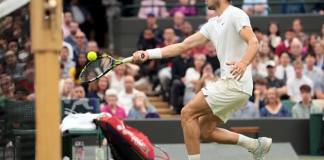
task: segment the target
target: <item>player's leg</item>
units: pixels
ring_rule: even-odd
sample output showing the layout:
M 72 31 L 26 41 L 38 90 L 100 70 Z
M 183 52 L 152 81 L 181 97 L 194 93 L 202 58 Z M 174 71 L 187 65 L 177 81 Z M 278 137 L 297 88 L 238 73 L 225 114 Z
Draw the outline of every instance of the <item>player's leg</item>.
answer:
M 200 132 L 199 121 L 199 117 L 212 113 L 212 112 L 207 103 L 205 100 L 205 97 L 202 92 L 198 92 L 195 96 L 181 111 L 181 122 L 183 130 L 185 145 L 186 143 L 186 148 L 189 156 L 189 160 L 199 160 L 200 158 Z

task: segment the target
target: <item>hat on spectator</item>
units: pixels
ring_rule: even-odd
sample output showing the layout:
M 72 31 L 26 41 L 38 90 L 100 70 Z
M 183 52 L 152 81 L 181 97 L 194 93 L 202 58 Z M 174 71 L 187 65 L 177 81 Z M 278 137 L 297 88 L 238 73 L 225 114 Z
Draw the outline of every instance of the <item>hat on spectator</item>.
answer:
M 105 95 L 108 96 L 116 96 L 117 98 L 117 91 L 113 89 L 108 89 L 107 91 L 106 89 Z
M 275 62 L 271 60 L 272 61 L 268 61 L 266 65 L 266 68 L 273 68 L 277 65 L 276 64 Z
M 303 93 L 303 92 L 310 93 L 311 91 L 311 87 L 308 85 L 306 84 L 304 84 L 300 86 L 300 92 Z

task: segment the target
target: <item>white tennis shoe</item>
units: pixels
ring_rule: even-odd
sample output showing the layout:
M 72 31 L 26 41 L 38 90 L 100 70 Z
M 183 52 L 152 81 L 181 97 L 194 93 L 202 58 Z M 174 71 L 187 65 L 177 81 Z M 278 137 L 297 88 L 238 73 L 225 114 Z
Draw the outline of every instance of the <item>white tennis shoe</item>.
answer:
M 251 151 L 251 152 L 253 155 L 254 160 L 265 160 L 265 156 L 270 150 L 272 143 L 272 139 L 270 138 L 265 137 L 261 137 L 259 138 L 258 139 L 258 147 L 255 151 Z

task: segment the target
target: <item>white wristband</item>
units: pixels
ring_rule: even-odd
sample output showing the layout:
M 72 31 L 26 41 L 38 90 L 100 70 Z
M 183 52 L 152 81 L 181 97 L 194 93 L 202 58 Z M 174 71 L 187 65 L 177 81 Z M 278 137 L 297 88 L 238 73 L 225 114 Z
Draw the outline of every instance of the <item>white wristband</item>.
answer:
M 149 59 L 161 59 L 162 57 L 162 53 L 161 48 L 156 48 L 154 49 L 150 49 L 146 50 L 149 54 Z

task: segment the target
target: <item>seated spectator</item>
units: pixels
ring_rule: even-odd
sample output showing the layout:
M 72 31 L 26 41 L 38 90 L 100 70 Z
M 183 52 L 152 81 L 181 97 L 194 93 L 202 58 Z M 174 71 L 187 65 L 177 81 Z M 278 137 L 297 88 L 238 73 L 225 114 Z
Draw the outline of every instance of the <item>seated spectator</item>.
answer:
M 268 76 L 266 77 L 267 83 L 267 88 L 276 88 L 279 95 L 280 96 L 287 94 L 287 86 L 286 86 L 284 81 L 279 79 L 275 76 L 276 65 L 274 61 L 269 61 L 266 67 L 267 67 L 267 74 Z
M 72 95 L 72 92 L 75 85 L 73 80 L 71 78 L 67 78 L 60 81 L 62 82 L 60 84 L 61 88 L 60 86 L 61 98 L 63 99 L 71 99 Z
M 105 93 L 109 86 L 108 79 L 108 77 L 104 76 L 102 77 L 97 81 L 92 83 L 96 84 L 95 87 L 95 89 L 91 89 L 91 93 L 89 89 L 88 90 L 87 98 L 96 98 L 100 100 L 100 103 L 103 103 L 104 101 L 104 99 Z
M 140 50 L 145 50 L 149 49 L 156 48 L 156 47 L 159 42 L 155 37 L 154 32 L 152 29 L 147 28 L 144 30 L 143 37 L 144 38 L 140 38 L 137 43 L 137 49 Z
M 324 99 L 324 75 L 320 76 L 322 77 L 318 77 L 318 78 L 315 82 L 314 88 L 315 92 L 315 95 L 317 99 Z
M 242 8 L 249 16 L 254 15 L 264 16 L 268 15 L 268 4 L 267 0 L 244 0 L 243 3 Z
M 15 84 L 16 88 L 19 88 L 26 93 L 26 97 L 28 97 L 32 94 L 34 94 L 34 84 L 35 74 L 35 70 L 33 62 L 29 62 L 26 66 L 26 68 L 23 74 L 23 78 L 17 82 Z
M 293 62 L 298 61 L 302 61 L 303 59 L 303 45 L 301 41 L 299 39 L 295 38 L 294 38 L 291 43 L 291 45 L 289 49 L 289 54 L 292 61 Z
M 193 34 L 193 28 L 191 24 L 189 23 L 191 22 L 185 21 L 181 27 L 182 35 L 183 36 L 182 39 L 184 39 L 188 37 Z
M 316 67 L 322 69 L 324 72 L 324 40 L 323 42 L 319 42 L 315 43 L 314 50 L 315 55 L 316 59 Z
M 274 49 L 281 43 L 280 31 L 278 23 L 274 22 L 270 22 L 268 26 L 268 35 L 270 42 L 271 47 Z
M 184 78 L 187 68 L 191 67 L 193 65 L 193 61 L 191 57 L 187 54 L 180 54 L 180 55 L 173 58 L 172 61 L 172 70 L 171 68 L 172 77 L 170 91 L 170 102 L 171 108 L 172 108 L 179 114 L 182 108 L 183 104 L 182 105 L 183 100 L 184 88 L 184 84 L 182 80 Z
M 307 43 L 306 41 L 306 48 L 305 46 L 306 51 L 304 51 L 308 54 L 312 54 L 315 55 L 314 48 L 315 48 L 315 44 L 318 42 L 320 37 L 317 35 L 319 34 L 313 33 L 309 36 Z
M 302 43 L 303 44 L 305 44 L 308 38 L 308 35 L 307 34 L 303 32 L 303 27 L 300 19 L 298 18 L 296 19 L 294 19 L 292 23 L 292 28 L 295 33 L 297 39 L 298 38 Z
M 0 75 L 0 89 L 2 93 L 1 92 L 1 97 L 4 97 L 10 99 L 10 98 L 14 98 L 15 86 L 10 76 L 3 74 L 4 75 Z
M 315 66 L 315 59 L 314 55 L 310 54 L 308 54 L 305 59 L 304 74 L 306 76 L 312 80 L 312 81 L 314 85 L 318 78 L 318 77 L 322 77 L 323 73 L 324 72 L 320 69 L 316 67 Z
M 73 47 L 75 47 L 74 49 L 76 53 L 76 55 L 79 55 L 81 53 L 86 53 L 87 49 L 86 51 L 87 44 L 86 46 L 87 42 L 86 35 L 81 31 L 77 31 L 76 35 L 75 36 L 75 44 L 77 44 Z
M 126 113 L 127 116 L 129 112 L 129 111 L 132 107 L 133 106 L 133 102 L 132 101 L 135 95 L 140 92 L 134 88 L 134 77 L 130 76 L 126 76 L 124 80 L 124 86 L 125 86 L 123 90 L 119 90 L 118 99 L 118 104 L 119 104 L 124 107 L 124 109 Z
M 323 22 L 321 29 L 321 33 L 320 40 L 323 41 L 324 41 L 324 24 Z
M 275 88 L 270 88 L 267 90 L 266 99 L 266 103 L 265 107 L 260 109 L 260 116 L 263 117 L 287 117 L 291 115 L 284 105 L 281 104 L 279 97 L 279 95 Z
M 253 96 L 249 100 L 253 102 L 255 107 L 259 109 L 264 108 L 266 104 L 266 97 L 267 89 L 266 85 L 267 81 L 263 78 L 259 77 L 255 80 Z
M 313 84 L 312 80 L 308 78 L 308 77 L 303 74 L 303 65 L 301 61 L 297 61 L 294 63 L 295 75 L 296 76 L 290 77 L 289 77 L 287 81 L 287 90 L 288 88 L 287 92 L 290 97 L 290 100 L 297 102 L 301 101 L 300 91 L 299 89 L 301 85 L 305 84 L 309 85 L 312 89 L 312 94 L 313 92 Z
M 152 14 L 149 14 L 147 18 L 146 19 L 146 24 L 145 29 L 141 32 L 139 36 L 138 41 L 142 41 L 142 40 L 144 37 L 144 30 L 147 29 L 151 29 L 153 31 L 155 39 L 159 41 L 160 43 L 163 39 L 162 34 L 162 29 L 158 26 L 156 17 Z
M 309 85 L 305 84 L 301 86 L 300 87 L 300 91 L 302 99 L 302 100 L 294 105 L 292 109 L 292 114 L 293 118 L 307 118 L 307 120 L 310 116 L 310 114 L 319 113 L 323 113 L 318 106 L 316 106 L 312 103 L 311 88 Z
M 295 75 L 294 67 L 292 66 L 290 62 L 290 58 L 288 54 L 286 53 L 282 53 L 284 54 L 281 54 L 279 61 L 280 63 L 276 68 L 275 76 L 279 79 L 283 80 L 285 83 L 286 85 L 286 82 L 289 76 L 290 77 L 294 77 Z
M 91 51 L 93 51 L 99 54 L 100 52 L 99 53 L 100 50 L 96 41 L 88 41 L 87 45 L 86 50 L 87 53 Z
M 11 77 L 13 81 L 17 81 L 21 79 L 23 75 L 24 67 L 24 65 L 20 63 L 18 63 L 17 57 L 14 51 L 8 50 L 5 54 L 5 59 L 6 73 Z
M 79 54 L 77 57 L 76 65 L 74 69 L 73 67 L 70 71 L 71 76 L 75 81 L 78 85 L 80 83 L 79 80 L 79 76 L 82 70 L 88 62 L 88 60 L 85 53 L 81 53 L 83 54 Z
M 266 40 L 267 38 L 267 37 L 258 27 L 254 27 L 253 30 L 254 34 L 255 34 L 257 39 L 259 40 L 257 41 L 261 41 L 259 42 Z
M 270 61 L 274 61 L 274 64 L 276 59 L 276 58 L 273 53 L 268 42 L 262 41 L 261 40 L 257 56 L 256 55 L 257 67 L 257 75 L 259 75 L 263 77 L 266 77 L 267 75 L 267 71 L 266 66 L 269 62 Z
M 192 99 L 196 92 L 196 88 L 201 77 L 202 70 L 204 65 L 206 61 L 206 57 L 203 55 L 195 55 L 194 58 L 194 67 L 191 67 L 186 70 L 186 73 L 183 79 L 181 80 L 184 82 L 185 88 L 183 103 L 183 105 L 185 105 Z
M 65 11 L 63 15 L 63 24 L 62 22 L 63 37 L 65 38 L 69 36 L 70 36 L 71 32 L 70 34 L 70 25 L 72 21 L 73 23 L 73 16 L 71 12 L 69 11 Z
M 25 42 L 23 48 L 23 49 L 18 52 L 17 57 L 19 62 L 25 64 L 23 63 L 28 63 L 29 60 L 33 58 L 33 56 L 31 52 L 31 41 L 29 40 Z
M 126 118 L 127 118 L 127 116 L 125 112 L 124 107 L 122 107 L 117 104 L 118 100 L 117 91 L 116 91 L 113 89 L 107 89 L 104 96 L 104 102 L 106 102 L 102 105 L 100 110 L 105 113 L 109 113 L 114 116 L 122 120 Z
M 63 46 L 61 50 L 60 56 L 60 60 L 61 66 L 64 68 L 61 68 L 61 77 L 63 78 L 67 78 L 71 76 L 70 74 L 70 70 L 75 67 L 75 62 L 70 59 L 69 60 L 69 55 L 74 53 L 70 53 L 67 47 Z
M 285 39 L 279 44 L 275 50 L 275 54 L 279 57 L 280 57 L 282 53 L 287 52 L 289 51 L 290 47 L 292 41 L 295 36 L 295 34 L 293 30 L 292 29 L 288 29 L 285 33 Z
M 247 100 L 243 106 L 239 108 L 236 112 L 233 113 L 232 118 L 237 119 L 244 119 L 255 118 L 259 118 L 260 116 L 260 114 L 258 108 L 255 107 L 253 103 Z
M 112 71 L 108 72 L 107 76 L 109 80 L 110 88 L 116 90 L 116 91 L 120 91 L 124 90 L 125 86 L 124 84 L 124 80 L 126 75 L 126 65 L 119 65 Z
M 182 39 L 182 35 L 183 37 L 181 29 L 183 25 L 185 22 L 185 15 L 181 12 L 176 12 L 173 18 L 173 28 L 175 33 L 177 37 L 177 41 L 180 41 L 178 40 Z
M 133 106 L 130 110 L 128 115 L 128 119 L 137 119 L 154 118 L 159 118 L 159 116 L 154 106 L 151 105 L 148 100 L 145 94 L 141 92 L 138 93 L 137 92 L 133 98 Z
M 85 92 L 84 88 L 80 85 L 76 85 L 76 87 L 75 85 L 72 91 L 71 98 L 72 99 L 80 99 L 85 98 Z
M 207 62 L 211 64 L 214 72 L 218 69 L 220 68 L 220 64 L 217 56 L 217 52 L 215 48 L 211 42 L 210 42 L 205 45 L 207 49 L 206 60 Z
M 287 3 L 283 3 L 281 9 L 282 7 L 282 13 L 289 14 L 301 13 L 305 13 L 306 12 L 305 8 L 305 4 L 304 0 L 296 0 L 296 3 Z M 288 0 L 284 0 L 284 2 L 287 2 L 285 1 L 289 2 Z
M 202 75 L 198 82 L 197 83 L 195 87 L 195 92 L 197 92 L 201 90 L 201 88 L 205 87 L 206 86 L 211 84 L 212 83 L 217 81 L 218 79 L 218 77 L 216 77 L 213 71 L 212 65 L 210 63 L 206 63 L 203 68 L 202 71 Z
M 169 16 L 169 14 L 166 8 L 165 3 L 163 0 L 142 0 L 141 3 L 141 5 L 138 13 L 138 17 L 142 19 L 146 19 L 150 13 L 156 17 L 160 18 L 164 18 Z
M 70 36 L 69 34 L 68 36 L 64 38 L 64 41 L 68 43 L 74 48 L 76 47 L 76 34 L 79 30 L 80 32 L 79 24 L 76 22 L 72 21 L 70 24 L 69 28 L 70 32 Z
M 174 16 L 176 14 L 174 13 L 180 12 L 184 14 L 186 16 L 196 16 L 197 14 L 197 10 L 194 5 L 194 1 L 190 0 L 179 0 L 179 4 L 171 9 L 169 13 L 170 13 L 170 16 Z

